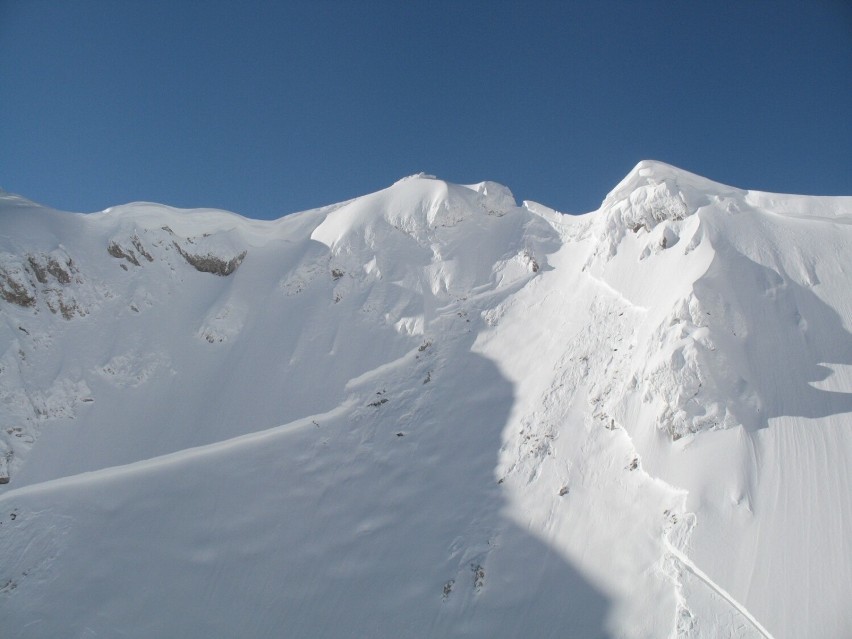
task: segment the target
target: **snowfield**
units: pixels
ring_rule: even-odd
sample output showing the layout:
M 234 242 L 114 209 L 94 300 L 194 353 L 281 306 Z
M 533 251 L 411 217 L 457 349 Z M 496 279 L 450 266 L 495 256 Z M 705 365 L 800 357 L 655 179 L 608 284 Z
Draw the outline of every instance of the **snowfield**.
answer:
M 262 223 L 225 212 L 135 203 L 88 215 L 57 212 L 0 191 L 0 615 L 4 637 L 596 637 L 627 638 L 688 637 L 852 637 L 852 467 L 852 197 L 812 197 L 754 192 L 721 185 L 659 162 L 641 162 L 592 213 L 569 217 L 532 202 L 519 203 L 499 184 L 455 185 L 421 174 L 351 201 Z

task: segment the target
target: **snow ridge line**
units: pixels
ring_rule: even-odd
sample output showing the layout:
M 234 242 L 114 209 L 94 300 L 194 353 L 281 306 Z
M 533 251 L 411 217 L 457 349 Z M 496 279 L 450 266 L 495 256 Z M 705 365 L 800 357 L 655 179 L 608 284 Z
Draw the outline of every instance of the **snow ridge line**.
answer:
M 251 445 L 264 440 L 281 436 L 298 430 L 316 426 L 316 420 L 327 420 L 337 418 L 355 405 L 351 399 L 347 399 L 339 406 L 325 413 L 308 416 L 281 425 L 219 441 L 183 449 L 150 458 L 65 476 L 27 485 L 0 493 L 0 503 L 18 496 L 64 488 L 70 486 L 81 485 L 136 473 L 143 473 L 159 466 L 178 464 L 182 462 L 205 457 L 226 451 L 231 448 Z
M 635 303 L 629 299 L 623 294 L 603 279 L 594 275 L 588 271 L 585 272 L 588 278 L 599 286 L 613 295 L 617 299 L 630 308 L 644 313 L 648 313 L 648 308 Z
M 731 595 L 699 568 L 683 553 L 674 546 L 670 541 L 667 536 L 663 536 L 663 542 L 671 556 L 679 561 L 683 567 L 689 571 L 708 586 L 740 613 L 744 617 L 748 620 L 757 631 L 766 639 L 774 639 L 770 632 L 740 603 Z

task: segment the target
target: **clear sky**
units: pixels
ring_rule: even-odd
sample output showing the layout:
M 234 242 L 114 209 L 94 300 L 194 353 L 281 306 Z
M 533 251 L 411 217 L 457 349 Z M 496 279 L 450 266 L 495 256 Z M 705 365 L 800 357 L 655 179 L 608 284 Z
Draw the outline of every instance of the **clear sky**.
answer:
M 63 210 L 92 211 L 135 200 L 155 201 L 181 207 L 214 206 L 257 218 L 272 218 L 375 191 L 420 170 L 460 184 L 492 179 L 510 186 L 517 199 L 532 199 L 572 214 L 594 209 L 610 189 L 641 159 L 657 159 L 742 188 L 817 194 L 852 194 L 852 3 L 848 0 L 546 2 L 344 1 L 277 2 L 206 0 L 0 0 L 0 187 Z

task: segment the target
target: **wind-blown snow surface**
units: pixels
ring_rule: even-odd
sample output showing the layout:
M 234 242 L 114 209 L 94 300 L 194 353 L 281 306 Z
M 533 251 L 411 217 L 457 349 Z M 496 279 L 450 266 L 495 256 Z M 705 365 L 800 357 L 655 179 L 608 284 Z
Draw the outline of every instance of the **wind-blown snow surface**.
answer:
M 719 637 L 849 637 L 852 633 L 852 554 L 844 547 L 852 529 L 852 198 L 801 197 L 736 190 L 656 162 L 638 164 L 592 214 L 566 217 L 533 202 L 518 206 L 506 188 L 492 183 L 458 187 L 421 174 L 350 202 L 262 223 L 219 211 L 182 211 L 139 202 L 88 216 L 56 212 L 0 193 L 0 418 L 0 616 L 5 637 Z

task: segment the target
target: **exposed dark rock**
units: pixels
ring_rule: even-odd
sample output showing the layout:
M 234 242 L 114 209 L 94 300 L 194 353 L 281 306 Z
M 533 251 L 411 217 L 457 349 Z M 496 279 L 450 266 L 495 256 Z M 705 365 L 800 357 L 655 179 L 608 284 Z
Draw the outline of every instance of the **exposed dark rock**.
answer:
M 129 250 L 125 252 L 120 245 L 114 242 L 110 242 L 107 250 L 110 255 L 119 259 L 125 259 L 136 266 L 140 265 L 138 260 L 133 252 Z
M 149 262 L 153 262 L 154 260 L 153 256 L 145 249 L 137 235 L 134 235 L 131 239 L 132 244 L 136 248 L 137 252 L 147 259 Z
M 35 297 L 26 285 L 16 279 L 4 269 L 0 267 L 0 296 L 6 301 L 22 307 L 31 307 L 35 305 Z
M 471 568 L 473 572 L 473 583 L 475 591 L 480 591 L 484 585 L 485 573 L 484 567 L 480 564 L 472 564 Z
M 73 264 L 69 257 L 65 268 L 57 261 L 52 257 L 48 259 L 46 268 L 47 272 L 51 275 L 61 284 L 69 284 L 71 281 L 71 271 L 73 271 Z
M 227 260 L 211 254 L 201 255 L 195 255 L 184 250 L 177 242 L 173 242 L 174 246 L 183 258 L 192 266 L 200 272 L 210 273 L 221 276 L 227 276 L 233 273 L 239 266 L 247 255 L 247 251 L 244 251 L 229 260 Z
M 27 261 L 29 266 L 39 283 L 44 284 L 48 283 L 48 275 L 52 276 L 59 283 L 65 285 L 71 282 L 74 269 L 72 260 L 68 258 L 64 266 L 53 257 L 27 255 Z
M 47 273 L 46 269 L 41 266 L 35 258 L 34 256 L 30 255 L 28 257 L 28 262 L 38 282 L 43 284 L 47 283 Z

